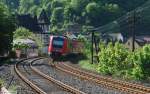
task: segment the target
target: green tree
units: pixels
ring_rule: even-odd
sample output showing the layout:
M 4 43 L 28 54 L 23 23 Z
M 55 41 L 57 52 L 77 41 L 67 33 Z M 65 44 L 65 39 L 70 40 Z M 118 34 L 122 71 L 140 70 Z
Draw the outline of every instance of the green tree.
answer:
M 18 27 L 20 28 L 17 28 L 13 35 L 14 40 L 17 39 L 30 39 L 34 40 L 37 44 L 39 48 L 43 47 L 43 45 L 40 39 L 33 33 L 29 30 L 23 27 Z M 25 47 L 27 46 L 23 44 L 23 46 L 21 43 L 20 47 Z M 17 45 L 13 45 L 17 47 L 19 46 Z
M 125 47 L 124 49 L 124 46 L 118 43 L 114 44 L 116 45 L 114 47 L 111 43 L 106 47 L 103 46 L 103 48 L 101 48 L 101 50 L 99 54 L 99 61 L 100 59 L 99 63 L 100 62 L 99 64 L 98 71 L 103 73 L 106 74 L 112 75 L 117 74 L 117 75 L 119 74 L 124 75 L 124 70 L 128 69 L 130 65 L 130 63 L 127 63 L 125 62 L 127 57 L 128 57 L 129 52 L 128 51 Z
M 51 23 L 53 28 L 52 31 L 56 31 L 62 28 L 61 27 L 63 23 L 63 8 L 62 7 L 58 7 L 53 10 L 53 12 L 52 12 L 52 16 L 51 16 Z M 57 25 L 57 26 L 56 25 Z M 57 28 L 56 28 L 57 27 Z
M 25 14 L 29 13 L 30 8 L 33 6 L 34 6 L 34 0 L 20 0 L 19 10 L 18 10 L 20 14 Z
M 73 24 L 75 23 L 79 24 L 83 26 L 89 26 L 98 27 L 108 23 L 116 19 L 127 12 L 128 12 L 139 6 L 148 0 L 141 0 L 134 2 L 135 0 L 93 0 L 0 0 L 1 1 L 5 3 L 9 8 L 11 10 L 20 14 L 28 14 L 37 15 L 37 17 L 38 17 L 43 9 L 47 11 L 48 16 L 52 22 L 51 26 L 53 31 L 55 29 L 57 29 L 52 27 L 58 27 L 58 29 L 66 29 L 69 24 Z M 143 25 L 148 27 L 147 18 L 142 25 L 136 27 L 139 27 Z M 59 19 L 59 14 L 63 14 L 61 22 L 59 22 L 60 18 Z M 149 27 L 144 29 L 148 32 Z M 57 24 L 59 26 L 54 26 L 55 23 L 55 25 Z M 63 12 L 60 13 L 60 10 L 61 11 Z M 148 13 L 150 12 L 145 12 Z M 56 13 L 57 10 L 57 14 Z
M 97 19 L 99 18 L 101 14 L 102 8 L 101 6 L 94 2 L 91 3 L 90 3 L 86 6 L 87 18 L 88 19 L 85 19 L 90 21 L 86 21 L 88 25 L 91 25 L 96 26 L 96 24 L 98 24 L 96 20 Z
M 15 28 L 15 17 L 10 14 L 8 9 L 4 4 L 0 2 L 0 43 L 2 43 L 0 49 L 0 54 L 4 54 L 2 53 L 7 52 L 11 50 L 12 45 L 11 45 L 13 38 L 13 31 Z
M 14 33 L 13 38 L 16 39 L 21 39 L 32 38 L 30 37 L 34 34 L 27 29 L 22 27 L 20 27 L 17 29 L 16 30 Z

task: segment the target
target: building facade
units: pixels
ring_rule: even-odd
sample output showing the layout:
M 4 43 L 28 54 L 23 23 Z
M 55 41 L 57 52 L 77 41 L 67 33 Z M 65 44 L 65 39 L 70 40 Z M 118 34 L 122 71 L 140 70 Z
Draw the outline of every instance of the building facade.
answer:
M 42 10 L 41 15 L 40 13 L 39 17 L 35 16 L 34 17 L 29 14 L 17 15 L 18 25 L 17 23 L 18 27 L 24 27 L 28 29 L 32 32 L 39 38 L 43 45 L 43 47 L 44 48 L 40 49 L 42 54 L 47 54 L 48 50 L 47 52 L 48 48 L 49 41 L 50 31 L 50 21 L 47 15 L 45 10 Z

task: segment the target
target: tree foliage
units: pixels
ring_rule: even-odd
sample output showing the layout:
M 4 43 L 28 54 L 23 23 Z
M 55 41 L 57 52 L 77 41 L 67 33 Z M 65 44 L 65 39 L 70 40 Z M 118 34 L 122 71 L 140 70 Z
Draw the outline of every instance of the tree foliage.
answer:
M 30 38 L 31 37 L 33 33 L 28 30 L 28 29 L 21 27 L 17 29 L 16 30 L 14 33 L 13 38 L 16 39 L 21 39 Z
M 134 2 L 134 0 L 123 0 L 125 1 L 119 0 L 0 0 L 2 1 L 6 4 L 7 4 L 9 8 L 13 11 L 15 11 L 21 14 L 25 14 L 30 13 L 30 14 L 39 16 L 39 15 L 43 9 L 45 9 L 51 21 L 52 25 L 51 24 L 52 30 L 54 30 L 58 27 L 57 29 L 59 30 L 60 29 L 65 30 L 69 24 L 72 24 L 77 23 L 83 26 L 90 26 L 97 27 L 105 24 L 109 22 L 114 20 L 127 12 L 142 4 L 148 0 L 141 0 Z M 59 26 L 55 26 L 56 25 L 57 25 Z M 60 18 L 61 16 L 61 20 Z
M 2 43 L 0 49 L 0 54 L 2 54 L 9 51 L 11 49 L 12 45 L 11 45 L 13 38 L 13 31 L 15 28 L 15 17 L 10 14 L 8 9 L 4 4 L 0 2 L 0 43 Z
M 117 43 L 113 46 L 111 43 L 107 46 L 103 45 L 105 44 L 100 44 L 101 51 L 99 53 L 99 61 L 100 59 L 98 66 L 98 72 L 109 75 L 114 75 L 122 77 L 126 79 L 134 79 L 138 80 L 142 79 L 146 79 L 150 76 L 149 72 L 150 72 L 149 66 L 150 68 L 150 45 L 147 45 L 142 48 L 137 50 L 138 51 L 132 52 L 125 48 L 122 44 Z
M 33 33 L 29 30 L 23 27 L 20 27 L 16 29 L 13 35 L 14 40 L 17 39 L 33 39 L 31 40 L 35 41 L 39 48 L 43 47 L 42 41 Z M 18 45 L 14 44 L 14 47 L 28 47 L 26 45 L 22 44 Z

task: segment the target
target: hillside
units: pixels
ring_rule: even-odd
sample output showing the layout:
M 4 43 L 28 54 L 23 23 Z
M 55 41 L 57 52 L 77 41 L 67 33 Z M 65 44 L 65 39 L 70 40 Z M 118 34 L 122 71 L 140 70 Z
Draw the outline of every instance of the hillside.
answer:
M 135 34 L 138 36 L 139 35 L 150 35 L 150 28 L 149 26 L 150 22 L 149 18 L 150 16 L 149 12 L 150 14 L 150 0 L 149 0 L 140 6 L 136 8 L 122 16 L 107 24 L 99 27 L 95 29 L 98 31 L 96 32 L 107 33 L 113 33 L 113 32 L 117 33 L 121 32 L 122 33 L 126 35 L 124 36 L 130 36 L 132 32 L 131 32 L 133 28 L 135 30 Z
M 123 0 L 125 1 L 119 0 L 0 0 L 1 1 L 5 3 L 9 8 L 11 12 L 19 14 L 28 14 L 35 15 L 39 16 L 39 15 L 43 9 L 45 9 L 49 17 L 51 23 L 52 31 L 64 31 L 70 25 L 76 23 L 80 24 L 83 28 L 83 31 L 86 31 L 86 28 L 90 26 L 95 28 L 101 26 L 110 22 L 114 20 L 128 12 L 132 10 L 146 2 L 148 0 L 139 0 L 135 2 L 135 0 Z

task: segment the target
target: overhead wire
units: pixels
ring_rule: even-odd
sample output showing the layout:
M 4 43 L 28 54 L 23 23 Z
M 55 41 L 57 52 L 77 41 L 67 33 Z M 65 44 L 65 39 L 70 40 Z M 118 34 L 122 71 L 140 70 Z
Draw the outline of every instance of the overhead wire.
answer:
M 141 6 L 125 14 L 124 16 L 120 17 L 117 19 L 105 25 L 101 26 L 97 28 L 92 29 L 98 32 L 102 32 L 102 33 L 106 31 L 110 31 L 120 27 L 121 24 L 125 25 L 123 26 L 127 28 L 129 26 L 123 24 L 126 24 L 126 22 L 129 18 L 130 17 L 135 14 L 133 13 L 135 12 L 139 14 L 137 15 L 141 15 L 143 12 L 148 10 L 149 12 L 150 5 L 149 7 L 150 3 L 150 0 L 149 0 Z M 143 17 L 139 18 L 142 20 L 143 20 Z M 146 17 L 145 14 L 144 16 Z

